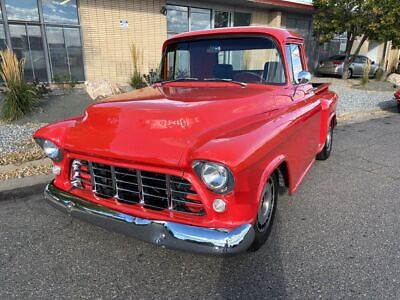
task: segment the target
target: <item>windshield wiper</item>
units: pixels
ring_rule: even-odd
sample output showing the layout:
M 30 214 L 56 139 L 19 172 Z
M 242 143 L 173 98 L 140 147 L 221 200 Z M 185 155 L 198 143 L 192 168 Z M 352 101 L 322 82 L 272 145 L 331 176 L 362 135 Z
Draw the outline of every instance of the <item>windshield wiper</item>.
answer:
M 228 82 L 240 85 L 244 87 L 248 86 L 246 85 L 248 84 L 243 82 L 232 80 L 233 79 L 223 78 L 205 78 L 202 80 L 207 81 L 214 81 L 219 82 L 217 81 L 224 82 Z
M 196 78 L 186 77 L 188 78 L 180 78 L 168 80 L 162 81 L 163 80 L 154 82 L 154 84 L 158 84 L 163 85 L 169 83 L 177 82 L 188 81 L 197 81 L 200 79 Z

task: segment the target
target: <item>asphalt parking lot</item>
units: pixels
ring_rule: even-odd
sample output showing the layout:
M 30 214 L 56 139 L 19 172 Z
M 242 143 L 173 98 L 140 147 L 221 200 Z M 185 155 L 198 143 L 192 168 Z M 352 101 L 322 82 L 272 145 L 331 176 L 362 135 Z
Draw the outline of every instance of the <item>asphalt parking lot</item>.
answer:
M 73 299 L 77 298 L 162 299 L 174 298 L 185 299 L 312 299 L 316 298 L 331 299 L 400 299 L 400 115 L 393 114 L 378 119 L 339 126 L 335 132 L 334 141 L 334 151 L 329 161 L 316 163 L 295 195 L 281 197 L 272 235 L 265 246 L 256 253 L 248 253 L 228 259 L 200 256 L 160 248 L 68 218 L 44 203 L 41 195 L 33 195 L 25 199 L 0 201 L 0 299 Z

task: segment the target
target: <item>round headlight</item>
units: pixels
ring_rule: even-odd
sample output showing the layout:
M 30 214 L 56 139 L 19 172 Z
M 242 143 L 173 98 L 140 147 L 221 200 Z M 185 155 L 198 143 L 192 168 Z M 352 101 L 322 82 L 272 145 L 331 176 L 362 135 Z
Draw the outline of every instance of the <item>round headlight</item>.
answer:
M 49 140 L 37 137 L 34 138 L 36 142 L 43 150 L 46 155 L 47 156 L 54 161 L 61 161 L 63 158 L 63 152 L 59 147 Z
M 227 169 L 219 165 L 217 165 L 205 163 L 202 168 L 201 171 L 201 177 L 205 184 L 212 189 L 217 190 L 221 189 L 222 188 L 226 185 L 228 178 Z
M 194 170 L 201 179 L 204 182 L 208 189 L 220 194 L 230 192 L 233 187 L 233 176 L 228 168 L 221 164 L 210 162 L 202 162 L 198 161 L 193 164 Z
M 45 140 L 43 143 L 43 150 L 48 157 L 54 160 L 58 158 L 60 150 L 55 144 L 48 140 Z

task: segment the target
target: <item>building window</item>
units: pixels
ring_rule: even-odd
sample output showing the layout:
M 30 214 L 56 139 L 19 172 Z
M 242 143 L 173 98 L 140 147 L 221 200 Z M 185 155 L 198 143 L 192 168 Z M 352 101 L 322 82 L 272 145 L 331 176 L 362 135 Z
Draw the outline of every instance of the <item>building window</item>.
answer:
M 177 34 L 189 31 L 189 28 L 188 7 L 178 6 L 168 5 L 167 8 L 167 27 L 168 35 L 169 37 L 174 35 Z
M 190 31 L 200 30 L 209 29 L 211 28 L 211 10 L 208 9 L 190 8 Z
M 38 11 L 37 0 L 5 0 L 5 4 L 7 13 L 7 16 L 8 20 L 12 20 L 33 21 L 38 21 L 39 19 L 39 15 Z
M 42 0 L 43 11 L 44 21 L 49 23 L 68 24 L 78 24 L 78 13 L 76 0 Z
M 25 60 L 24 73 L 25 79 L 29 81 L 36 79 L 44 81 L 47 81 L 46 65 L 40 28 L 38 25 L 14 24 L 9 25 L 12 48 L 17 57 Z
M 218 28 L 229 27 L 230 25 L 230 13 L 228 12 L 219 11 L 215 11 L 214 16 L 214 28 Z
M 238 26 L 250 26 L 251 22 L 251 14 L 240 12 L 233 12 L 213 10 L 209 9 L 172 5 L 167 5 L 167 27 L 168 37 L 181 33 L 191 31 L 215 28 Z
M 1 16 L 8 20 L 8 26 L 4 27 L 0 22 L 0 49 L 6 48 L 6 36 L 10 37 L 10 48 L 16 53 L 17 57 L 25 59 L 24 74 L 26 80 L 54 81 L 57 77 L 63 80 L 71 80 L 84 81 L 83 57 L 78 15 L 77 0 L 5 0 L 5 9 L 1 12 Z
M 251 22 L 251 14 L 247 13 L 235 12 L 234 15 L 234 26 L 250 26 Z
M 46 32 L 51 64 L 51 69 L 53 76 L 56 80 L 70 79 L 76 81 L 80 81 L 84 80 L 84 75 L 81 67 L 83 64 L 82 51 L 80 37 L 78 28 L 47 27 Z

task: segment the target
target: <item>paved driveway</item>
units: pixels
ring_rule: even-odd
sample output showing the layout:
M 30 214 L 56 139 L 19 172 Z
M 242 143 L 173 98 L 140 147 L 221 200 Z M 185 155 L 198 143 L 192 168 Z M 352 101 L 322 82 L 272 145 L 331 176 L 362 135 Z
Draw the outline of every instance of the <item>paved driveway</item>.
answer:
M 325 298 L 339 298 L 400 299 L 400 115 L 394 115 L 380 119 L 341 126 L 336 130 L 333 156 L 328 161 L 316 163 L 294 197 L 285 196 L 280 199 L 275 226 L 268 242 L 259 252 L 242 255 L 227 259 L 200 256 L 163 249 L 94 227 L 76 220 L 72 221 L 45 204 L 40 195 L 33 195 L 27 199 L 0 202 L 0 299 L 21 298 L 132 298 L 137 299 L 164 298 L 229 299 L 233 298 L 248 299 L 299 298 L 304 299 Z

